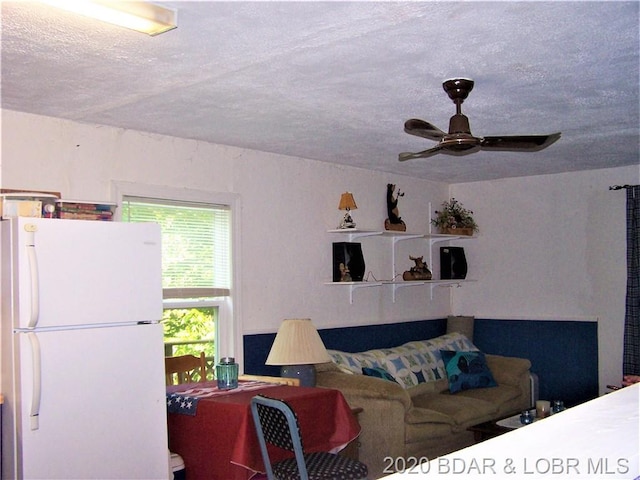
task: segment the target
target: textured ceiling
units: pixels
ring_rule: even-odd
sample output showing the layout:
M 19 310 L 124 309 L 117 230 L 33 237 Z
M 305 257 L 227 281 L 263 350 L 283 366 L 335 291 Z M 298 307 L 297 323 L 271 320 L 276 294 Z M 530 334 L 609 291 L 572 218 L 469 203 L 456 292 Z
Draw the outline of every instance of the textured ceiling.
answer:
M 639 1 L 623 2 L 156 2 L 178 9 L 178 28 L 155 38 L 70 14 L 36 2 L 2 2 L 2 108 L 163 134 L 385 171 L 453 183 L 639 164 Z M 544 151 L 533 153 L 481 152 L 461 157 L 444 155 L 398 163 L 398 152 L 426 150 L 435 143 L 403 132 L 404 120 L 419 117 L 445 130 L 456 108 L 442 89 L 442 80 L 457 76 L 473 78 L 476 86 L 462 107 L 476 136 L 562 132 L 562 138 Z

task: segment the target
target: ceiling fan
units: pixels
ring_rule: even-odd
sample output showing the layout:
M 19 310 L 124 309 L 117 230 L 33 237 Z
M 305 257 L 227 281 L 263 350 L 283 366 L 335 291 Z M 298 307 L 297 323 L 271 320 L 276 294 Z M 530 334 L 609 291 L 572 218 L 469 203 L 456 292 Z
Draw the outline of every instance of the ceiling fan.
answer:
M 451 117 L 448 134 L 429 123 L 419 119 L 410 119 L 405 122 L 404 129 L 407 133 L 439 142 L 436 146 L 421 152 L 413 153 L 404 152 L 399 154 L 399 161 L 405 161 L 420 158 L 426 158 L 439 153 L 461 156 L 482 150 L 493 151 L 503 151 L 532 152 L 539 151 L 549 146 L 560 138 L 561 132 L 545 135 L 528 135 L 476 137 L 471 134 L 468 117 L 462 114 L 461 105 L 473 88 L 474 80 L 459 78 L 444 81 L 443 86 L 445 91 L 456 106 L 456 114 Z

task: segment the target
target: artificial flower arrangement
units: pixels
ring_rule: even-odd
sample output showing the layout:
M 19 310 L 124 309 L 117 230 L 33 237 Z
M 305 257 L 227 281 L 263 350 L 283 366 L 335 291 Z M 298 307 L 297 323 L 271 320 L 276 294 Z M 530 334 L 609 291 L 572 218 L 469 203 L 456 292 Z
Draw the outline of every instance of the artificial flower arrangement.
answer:
M 441 210 L 435 210 L 436 217 L 431 219 L 431 224 L 437 227 L 441 233 L 448 233 L 464 235 L 471 235 L 478 230 L 478 226 L 473 217 L 473 211 L 464 208 L 462 204 L 454 198 L 442 203 Z

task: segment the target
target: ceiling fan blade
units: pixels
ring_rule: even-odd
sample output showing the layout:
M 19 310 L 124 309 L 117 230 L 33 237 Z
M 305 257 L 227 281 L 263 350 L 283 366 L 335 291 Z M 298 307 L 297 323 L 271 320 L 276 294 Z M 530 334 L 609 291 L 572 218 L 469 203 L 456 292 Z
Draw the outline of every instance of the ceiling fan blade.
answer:
M 446 133 L 429 123 L 419 119 L 410 119 L 405 122 L 404 127 L 405 132 L 414 135 L 430 139 L 436 141 L 438 141 L 446 135 Z
M 421 158 L 425 158 L 429 157 L 438 153 L 442 150 L 442 146 L 438 145 L 430 149 L 420 152 L 416 153 L 404 152 L 399 154 L 399 161 L 401 162 L 409 160 Z
M 547 135 L 533 135 L 511 136 L 494 136 L 484 137 L 481 142 L 480 146 L 482 150 L 497 151 L 525 151 L 532 152 L 539 151 L 549 146 L 555 142 L 560 138 L 562 133 L 559 132 Z

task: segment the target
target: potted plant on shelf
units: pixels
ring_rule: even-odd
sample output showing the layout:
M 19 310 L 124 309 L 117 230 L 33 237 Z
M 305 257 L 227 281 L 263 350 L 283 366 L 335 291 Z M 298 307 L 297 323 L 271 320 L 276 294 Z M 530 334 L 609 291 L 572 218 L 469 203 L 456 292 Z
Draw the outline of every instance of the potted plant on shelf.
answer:
M 459 202 L 454 197 L 449 200 L 442 203 L 441 209 L 435 211 L 436 217 L 431 219 L 431 224 L 437 227 L 439 232 L 444 234 L 467 235 L 469 236 L 478 230 L 478 226 L 473 217 L 473 211 L 467 209 Z

